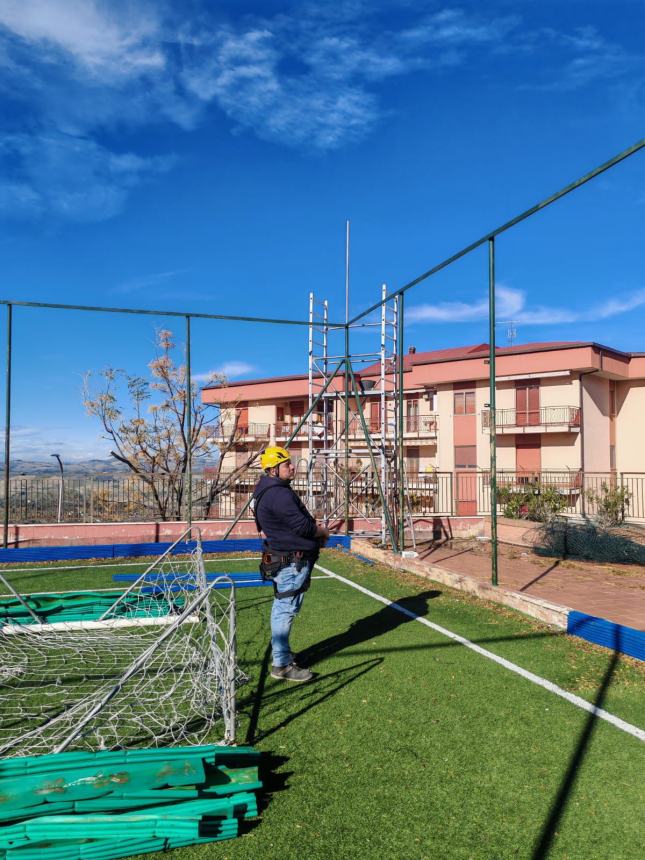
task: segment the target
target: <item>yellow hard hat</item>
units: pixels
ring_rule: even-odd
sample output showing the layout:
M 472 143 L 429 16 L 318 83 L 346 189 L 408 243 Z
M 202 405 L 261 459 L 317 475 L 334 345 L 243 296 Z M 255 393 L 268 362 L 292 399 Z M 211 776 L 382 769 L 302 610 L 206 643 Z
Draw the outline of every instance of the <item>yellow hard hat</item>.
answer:
M 272 467 L 278 466 L 282 463 L 289 461 L 291 458 L 289 452 L 284 448 L 277 446 L 268 446 L 261 456 L 261 469 L 266 470 Z

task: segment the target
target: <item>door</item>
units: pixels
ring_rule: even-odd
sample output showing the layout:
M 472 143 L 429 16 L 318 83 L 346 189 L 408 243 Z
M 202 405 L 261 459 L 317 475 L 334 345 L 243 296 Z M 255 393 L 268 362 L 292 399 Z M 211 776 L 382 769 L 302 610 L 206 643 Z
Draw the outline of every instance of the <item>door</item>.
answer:
M 380 400 L 370 400 L 370 408 L 369 427 L 371 433 L 380 432 L 381 426 L 381 404 Z
M 516 422 L 517 426 L 535 426 L 540 424 L 540 407 L 539 382 L 517 384 L 516 389 Z
M 478 479 L 477 468 L 477 456 L 476 445 L 454 445 L 455 476 L 455 508 L 457 516 L 475 516 L 477 512 L 477 483 Z

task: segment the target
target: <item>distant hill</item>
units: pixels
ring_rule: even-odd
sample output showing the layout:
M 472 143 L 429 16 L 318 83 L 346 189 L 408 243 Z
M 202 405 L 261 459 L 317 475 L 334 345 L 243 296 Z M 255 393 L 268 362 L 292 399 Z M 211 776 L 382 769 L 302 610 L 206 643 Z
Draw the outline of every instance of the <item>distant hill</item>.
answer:
M 63 461 L 65 477 L 74 477 L 122 475 L 131 472 L 127 467 L 112 458 L 106 459 L 91 459 L 80 461 Z M 48 461 L 26 460 L 19 459 L 11 460 L 10 465 L 10 476 L 15 477 L 21 476 L 36 477 L 58 476 L 60 474 L 57 461 L 53 458 Z

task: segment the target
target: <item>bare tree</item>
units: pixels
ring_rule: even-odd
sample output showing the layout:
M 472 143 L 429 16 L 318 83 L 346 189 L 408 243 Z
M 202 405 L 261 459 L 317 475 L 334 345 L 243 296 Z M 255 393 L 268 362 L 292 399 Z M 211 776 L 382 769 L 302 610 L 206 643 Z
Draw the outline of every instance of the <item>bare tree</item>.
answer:
M 162 329 L 157 334 L 157 355 L 148 365 L 152 379 L 129 374 L 119 369 L 107 368 L 99 372 L 100 385 L 93 390 L 91 371 L 84 376 L 83 402 L 88 414 L 98 418 L 106 437 L 112 444 L 111 456 L 125 465 L 149 487 L 159 516 L 162 520 L 181 519 L 187 490 L 187 475 L 190 453 L 193 470 L 197 471 L 206 462 L 214 462 L 207 490 L 196 500 L 204 505 L 204 515 L 208 516 L 215 500 L 220 493 L 231 488 L 239 477 L 257 457 L 259 450 L 245 450 L 243 460 L 231 472 L 222 470 L 225 457 L 238 450 L 243 431 L 239 426 L 239 412 L 233 403 L 222 408 L 202 403 L 198 387 L 192 384 L 189 405 L 186 394 L 186 364 L 176 364 L 173 358 L 175 347 L 170 330 Z M 214 372 L 207 382 L 226 385 L 226 378 Z M 191 416 L 191 433 L 188 439 L 188 408 Z

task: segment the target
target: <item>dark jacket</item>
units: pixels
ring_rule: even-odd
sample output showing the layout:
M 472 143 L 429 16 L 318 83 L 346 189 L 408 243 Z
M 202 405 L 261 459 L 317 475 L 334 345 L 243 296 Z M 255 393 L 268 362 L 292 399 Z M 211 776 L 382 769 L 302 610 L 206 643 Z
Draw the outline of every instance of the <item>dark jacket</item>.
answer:
M 264 475 L 255 487 L 253 498 L 260 500 L 255 506 L 255 513 L 258 525 L 266 536 L 269 548 L 276 551 L 285 552 L 299 550 L 318 553 L 319 543 L 315 536 L 317 528 L 315 521 L 289 483 L 278 478 Z

